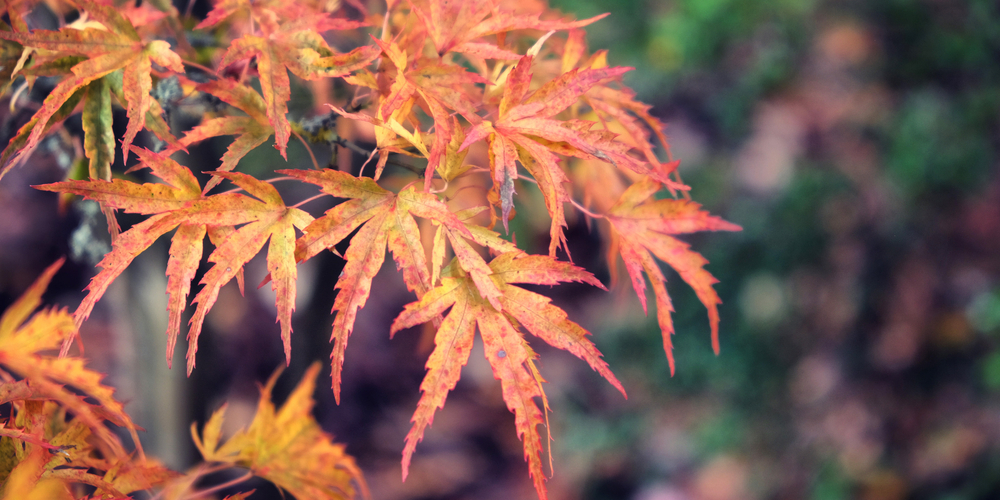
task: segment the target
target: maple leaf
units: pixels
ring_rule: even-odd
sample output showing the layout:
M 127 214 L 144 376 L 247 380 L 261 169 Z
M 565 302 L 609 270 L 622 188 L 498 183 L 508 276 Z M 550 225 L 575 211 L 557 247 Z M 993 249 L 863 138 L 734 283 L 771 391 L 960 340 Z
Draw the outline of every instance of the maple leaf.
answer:
M 488 43 L 476 42 L 474 40 L 490 35 L 516 30 L 530 29 L 544 31 L 567 30 L 586 26 L 607 16 L 607 13 L 579 21 L 553 21 L 541 20 L 539 15 L 519 15 L 507 10 L 501 10 L 497 0 L 476 2 L 468 1 L 430 0 L 426 2 L 411 2 L 411 9 L 421 21 L 434 44 L 438 54 L 443 55 L 448 52 L 457 52 L 477 57 L 496 59 L 518 59 L 520 55 Z
M 345 54 L 337 54 L 318 33 L 327 29 L 355 27 L 359 24 L 346 24 L 322 15 L 315 19 L 306 18 L 272 27 L 261 36 L 248 34 L 232 42 L 218 66 L 223 68 L 237 62 L 256 58 L 259 79 L 269 121 L 275 132 L 275 146 L 286 160 L 286 150 L 291 128 L 286 116 L 290 90 L 288 71 L 305 80 L 344 76 L 367 65 L 379 56 L 380 50 L 373 46 L 363 46 Z
M 138 491 L 147 490 L 173 479 L 180 477 L 178 473 L 167 468 L 157 461 L 150 459 L 138 461 L 126 458 L 114 463 L 106 472 L 102 479 L 116 490 L 124 494 L 128 494 Z
M 533 363 L 535 356 L 520 332 L 521 327 L 553 346 L 570 352 L 586 362 L 624 395 L 625 391 L 581 326 L 567 319 L 565 312 L 551 304 L 548 298 L 510 284 L 525 283 L 551 285 L 572 281 L 588 283 L 603 289 L 603 285 L 589 273 L 573 265 L 547 257 L 512 251 L 496 257 L 491 263 L 492 277 L 502 289 L 503 313 L 481 297 L 474 282 L 453 265 L 451 276 L 442 278 L 442 284 L 407 306 L 392 324 L 391 333 L 430 321 L 451 308 L 435 335 L 435 347 L 426 365 L 427 373 L 421 385 L 422 395 L 412 420 L 414 424 L 407 436 L 402 461 L 404 481 L 414 448 L 432 422 L 435 410 L 444 406 L 446 396 L 458 382 L 461 369 L 467 362 L 472 349 L 474 333 L 477 327 L 483 340 L 485 355 L 502 387 L 503 399 L 514 414 L 517 433 L 524 444 L 525 457 L 538 494 L 543 499 L 547 498 L 541 459 L 541 439 L 536 427 L 544 423 L 542 414 L 534 401 L 536 397 L 544 399 L 539 377 Z
M 222 286 L 241 273 L 243 266 L 269 241 L 267 266 L 272 278 L 286 359 L 290 360 L 291 315 L 295 304 L 295 282 L 297 275 L 294 256 L 296 227 L 303 228 L 313 219 L 310 215 L 294 207 L 286 207 L 274 186 L 247 175 L 235 172 L 214 172 L 219 176 L 230 180 L 257 199 L 238 193 L 225 193 L 204 197 L 197 181 L 189 170 L 163 155 L 133 147 L 143 162 L 159 177 L 170 184 L 139 184 L 117 179 L 110 182 L 97 180 L 60 182 L 36 187 L 45 190 L 78 194 L 118 209 L 152 216 L 123 233 L 114 247 L 98 265 L 103 269 L 91 281 L 88 294 L 75 313 L 77 323 L 84 321 L 112 281 L 141 253 L 164 234 L 178 227 L 172 241 L 167 269 L 168 279 L 169 309 L 167 362 L 170 362 L 184 304 L 201 258 L 203 235 L 225 231 L 225 237 L 213 238 L 217 246 L 208 260 L 215 264 L 202 279 L 204 286 L 192 301 L 198 304 L 188 334 L 187 370 L 189 374 L 194 368 L 197 343 L 205 317 L 215 302 Z
M 186 207 L 188 202 L 201 198 L 201 186 L 189 169 L 162 155 L 139 148 L 133 148 L 143 165 L 150 166 L 152 173 L 168 184 L 139 184 L 119 179 L 111 180 L 66 181 L 34 187 L 41 190 L 76 194 L 99 202 L 103 205 L 128 212 L 154 215 L 120 235 L 118 241 L 98 265 L 102 269 L 91 281 L 87 288 L 88 294 L 75 311 L 74 316 L 77 328 L 88 318 L 94 306 L 114 280 L 124 271 L 134 258 L 144 251 L 161 236 L 174 227 L 155 226 L 168 212 Z M 189 233 L 197 230 L 181 228 L 175 235 L 170 252 L 174 272 L 168 282 L 168 292 L 171 297 L 167 358 L 169 362 L 187 291 L 201 257 L 201 238 L 196 238 Z M 187 255 L 184 266 L 176 262 L 173 256 L 179 253 Z M 71 339 L 63 347 L 64 352 L 68 350 Z M 175 280 L 181 276 L 188 276 L 187 280 Z M 181 297 L 178 308 L 177 297 Z
M 378 111 L 378 117 L 360 113 L 350 113 L 332 104 L 327 104 L 333 111 L 344 117 L 368 123 L 375 126 L 375 134 L 378 151 L 380 155 L 373 177 L 377 180 L 381 175 L 383 169 L 387 162 L 389 152 L 413 155 L 401 148 L 399 137 L 406 143 L 402 147 L 413 147 L 425 158 L 430 158 L 431 154 L 427 149 L 423 140 L 423 135 L 417 130 L 411 133 L 399 122 L 411 113 L 413 98 L 403 101 L 400 107 L 391 112 L 388 117 L 384 117 L 381 106 Z
M 64 261 L 60 260 L 47 268 L 25 293 L 0 316 L 0 365 L 28 382 L 35 395 L 57 401 L 69 410 L 99 438 L 102 451 L 109 457 L 126 456 L 119 439 L 102 424 L 107 416 L 130 431 L 135 445 L 141 449 L 136 433 L 136 426 L 125 412 L 122 404 L 114 399 L 114 390 L 102 384 L 103 375 L 86 369 L 84 359 L 73 357 L 54 357 L 43 353 L 57 347 L 77 332 L 72 317 L 64 310 L 44 309 L 31 315 L 40 304 L 42 294 Z M 101 404 L 99 408 L 87 402 L 84 397 L 69 390 L 65 386 L 70 386 Z
M 298 499 L 336 499 L 353 498 L 356 484 L 366 499 L 369 495 L 366 484 L 353 458 L 346 454 L 343 445 L 335 444 L 311 415 L 316 378 L 321 365 L 317 362 L 312 364 L 280 409 L 276 411 L 271 399 L 271 392 L 281 370 L 276 371 L 262 388 L 257 412 L 249 427 L 236 433 L 224 443 L 220 441 L 226 406 L 221 407 L 208 419 L 199 437 L 195 423 L 190 428 L 196 446 L 206 461 L 226 463 L 248 468 L 255 474 L 270 481 Z
M 16 165 L 9 160 L 22 151 L 35 131 L 41 129 L 41 136 L 45 135 L 56 125 L 70 116 L 83 97 L 85 92 L 82 88 L 69 97 L 49 118 L 44 124 L 40 124 L 39 116 L 35 114 L 26 124 L 21 127 L 0 155 L 0 180 Z
M 179 74 L 184 72 L 180 57 L 171 50 L 167 42 L 160 40 L 144 43 L 130 22 L 112 7 L 81 1 L 81 5 L 90 16 L 103 24 L 108 30 L 90 28 L 82 30 L 67 27 L 58 31 L 38 30 L 27 33 L 0 31 L 0 38 L 17 42 L 25 46 L 88 57 L 70 68 L 71 74 L 62 80 L 52 91 L 26 127 L 28 135 L 22 148 L 11 155 L 14 165 L 30 155 L 47 129 L 48 123 L 60 109 L 78 90 L 113 72 L 121 70 L 124 104 L 129 119 L 122 143 L 123 155 L 127 157 L 133 139 L 143 127 L 148 112 L 155 102 L 149 94 L 152 87 L 151 72 L 153 62 Z M 109 146 L 114 147 L 110 129 L 111 111 L 106 89 L 102 87 L 88 92 L 89 96 L 98 100 L 84 110 L 85 133 L 91 137 L 85 140 L 86 151 L 92 162 L 99 161 L 101 166 L 92 166 L 92 170 L 101 172 L 100 178 L 110 178 L 110 173 L 103 166 L 107 159 Z
M 358 178 L 342 172 L 326 169 L 321 171 L 281 170 L 277 172 L 320 186 L 324 193 L 350 200 L 334 207 L 304 229 L 304 234 L 296 243 L 295 260 L 304 261 L 337 244 L 361 226 L 344 255 L 347 262 L 336 286 L 339 291 L 332 308 L 336 315 L 331 336 L 334 346 L 332 354 L 332 385 L 335 397 L 339 404 L 341 375 L 347 341 L 353 329 L 357 312 L 369 298 L 372 279 L 382 265 L 387 247 L 392 253 L 398 269 L 402 269 L 405 285 L 419 297 L 432 287 L 426 258 L 414 216 L 434 220 L 457 234 L 470 238 L 474 237 L 467 227 L 434 195 L 415 191 L 410 185 L 397 194 L 382 188 L 370 178 Z M 491 286 L 485 293 L 497 298 L 500 293 L 485 274 L 478 277 L 480 283 Z
M 230 180 L 261 201 L 244 197 L 242 205 L 234 208 L 206 197 L 203 207 L 196 201 L 188 208 L 174 213 L 189 223 L 194 222 L 218 225 L 219 217 L 229 215 L 233 218 L 227 226 L 250 222 L 238 229 L 210 255 L 208 260 L 215 263 L 202 280 L 204 286 L 193 300 L 198 306 L 192 319 L 188 337 L 188 374 L 193 369 L 198 337 L 205 317 L 217 298 L 220 287 L 231 280 L 237 273 L 262 247 L 269 240 L 267 268 L 272 279 L 272 288 L 276 293 L 276 301 L 286 362 L 290 363 L 291 316 L 295 306 L 297 269 L 295 262 L 295 228 L 304 229 L 314 218 L 298 208 L 286 207 L 276 189 L 269 184 L 237 172 L 217 172 L 214 174 Z
M 446 152 L 453 135 L 452 119 L 448 109 L 456 111 L 473 124 L 482 120 L 476 113 L 477 109 L 475 102 L 481 100 L 481 96 L 472 94 L 477 91 L 475 84 L 488 84 L 489 81 L 454 64 L 444 64 L 439 59 L 421 58 L 411 66 L 407 54 L 394 41 L 386 42 L 374 39 L 396 70 L 396 75 L 386 94 L 380 100 L 376 118 L 383 121 L 394 120 L 399 121 L 399 110 L 408 110 L 410 102 L 419 97 L 428 114 L 434 119 L 434 143 L 427 155 L 428 162 L 425 174 L 425 190 L 429 190 L 434 172 L 445 159 Z M 381 147 L 392 137 L 384 129 L 394 130 L 391 126 L 377 130 L 376 138 Z M 379 163 L 374 178 L 378 179 L 387 158 L 387 150 L 383 148 Z
M 9 451 L 12 446 L 14 458 L 30 462 L 35 447 L 47 451 L 47 460 L 43 463 L 44 467 L 36 477 L 39 485 L 48 480 L 57 480 L 60 484 L 77 483 L 96 487 L 95 497 L 106 498 L 125 498 L 127 494 L 140 490 L 145 490 L 179 476 L 155 461 L 133 455 L 101 455 L 101 450 L 93 445 L 93 430 L 80 418 L 67 419 L 66 409 L 56 401 L 50 401 L 44 392 L 38 392 L 14 403 L 11 409 L 16 416 L 6 423 L 14 422 L 14 427 L 0 428 L 0 435 L 15 439 L 4 443 Z M 95 406 L 95 411 L 101 414 L 101 409 Z M 40 496 L 40 498 L 54 498 L 51 496 Z M 8 498 L 10 498 L 11 491 L 7 489 Z M 13 498 L 24 498 L 15 494 Z
M 332 17 L 328 11 L 331 3 L 305 0 L 291 2 L 283 0 L 219 0 L 214 2 L 214 7 L 194 29 L 206 29 L 217 25 L 222 21 L 239 13 L 249 14 L 265 33 L 272 33 L 280 29 L 282 25 L 311 26 L 318 31 L 333 29 L 345 30 L 366 26 L 365 23 Z M 355 0 L 347 1 L 364 13 L 365 9 Z
M 496 122 L 484 121 L 471 128 L 459 150 L 465 150 L 470 144 L 488 137 L 490 165 L 494 186 L 500 197 L 502 221 L 506 230 L 513 204 L 514 182 L 518 177 L 517 164 L 518 159 L 538 183 L 551 218 L 549 254 L 554 256 L 558 246 L 566 246 L 563 229 L 566 225 L 563 204 L 571 199 L 563 183 L 570 182 L 558 163 L 558 157 L 534 138 L 555 142 L 565 142 L 588 155 L 607 158 L 607 155 L 590 143 L 587 138 L 552 117 L 575 103 L 582 94 L 595 85 L 617 77 L 632 69 L 623 67 L 576 71 L 566 77 L 549 82 L 525 99 L 531 79 L 532 56 L 524 56 L 509 73 L 499 108 L 499 114 Z
M 674 330 L 670 314 L 673 308 L 665 287 L 665 278 L 653 256 L 673 267 L 685 282 L 693 288 L 699 299 L 708 310 L 713 350 L 719 354 L 718 326 L 719 318 L 717 306 L 721 301 L 712 286 L 717 280 L 702 267 L 708 263 L 700 254 L 689 249 L 689 245 L 671 236 L 700 231 L 738 231 L 743 228 L 702 211 L 698 204 L 688 200 L 667 199 L 657 200 L 651 197 L 662 188 L 662 184 L 647 177 L 629 186 L 606 216 L 614 231 L 612 249 L 617 247 L 645 312 L 646 310 L 645 283 L 642 274 L 643 270 L 652 284 L 657 304 L 657 318 L 662 331 L 664 348 L 673 374 L 675 370 L 671 339 Z M 615 257 L 609 254 L 609 261 Z
M 286 362 L 290 362 L 291 317 L 295 305 L 297 269 L 294 258 L 295 228 L 303 228 L 313 219 L 310 215 L 295 207 L 286 207 L 280 195 L 274 187 L 251 176 L 236 172 L 212 172 L 229 180 L 257 199 L 237 193 L 224 193 L 189 202 L 184 208 L 161 214 L 144 222 L 155 219 L 145 231 L 151 234 L 162 234 L 181 224 L 192 225 L 234 227 L 245 223 L 219 243 L 207 260 L 215 264 L 201 280 L 202 288 L 191 302 L 198 304 L 191 320 L 188 335 L 187 374 L 194 369 L 198 339 L 206 316 L 216 301 L 221 287 L 238 275 L 246 263 L 269 241 L 267 267 L 273 279 L 272 288 L 276 293 L 276 304 Z M 178 269 L 184 269 L 183 275 L 177 277 L 177 283 L 183 283 L 188 276 L 193 277 L 193 268 L 200 258 L 199 252 L 184 253 L 184 248 L 171 255 L 171 261 L 176 260 Z M 185 241 L 201 241 L 201 232 L 193 230 L 187 234 L 179 230 L 174 236 Z M 187 289 L 178 284 L 179 296 L 185 296 Z M 175 333 L 171 330 L 171 345 Z M 180 311 L 171 311 L 179 316 Z
M 650 114 L 651 106 L 635 100 L 635 92 L 617 82 L 621 88 L 612 88 L 605 82 L 594 86 L 582 96 L 583 101 L 588 105 L 605 130 L 611 133 L 602 138 L 596 133 L 588 134 L 609 158 L 597 158 L 606 161 L 610 160 L 617 166 L 644 175 L 649 175 L 670 189 L 679 190 L 689 190 L 687 186 L 668 177 L 675 171 L 678 162 L 672 161 L 661 163 L 654 152 L 650 139 L 650 131 L 655 134 L 670 159 L 670 148 L 663 131 L 665 125 Z M 562 66 L 563 75 L 559 79 L 569 78 L 577 65 L 581 69 L 598 69 L 608 67 L 607 51 L 598 51 L 586 60 L 582 60 L 587 49 L 583 30 L 571 30 L 563 51 Z M 646 161 L 642 162 L 627 153 L 633 148 L 638 149 Z M 586 133 L 590 126 L 586 125 L 581 132 Z
M 29 452 L 27 456 L 14 467 L 4 484 L 4 500 L 25 499 L 59 498 L 59 490 L 64 488 L 60 483 L 48 481 L 40 481 L 49 455 L 45 448 L 35 447 Z
M 167 154 L 212 137 L 224 135 L 237 135 L 222 157 L 218 171 L 232 171 L 243 157 L 252 150 L 266 141 L 275 132 L 268 119 L 265 101 L 255 90 L 232 80 L 220 79 L 198 85 L 196 89 L 216 97 L 246 113 L 246 116 L 226 116 L 209 119 L 188 131 Z M 204 191 L 209 191 L 221 181 L 222 177 L 214 177 L 206 185 Z

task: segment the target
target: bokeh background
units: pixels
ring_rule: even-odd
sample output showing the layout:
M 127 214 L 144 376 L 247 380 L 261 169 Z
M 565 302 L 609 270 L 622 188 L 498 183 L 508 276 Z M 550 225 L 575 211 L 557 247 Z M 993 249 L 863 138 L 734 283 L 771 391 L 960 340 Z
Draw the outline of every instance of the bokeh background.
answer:
M 588 28 L 590 47 L 610 49 L 610 63 L 637 68 L 625 78 L 662 121 L 695 200 L 745 229 L 740 233 L 699 234 L 686 240 L 709 259 L 720 296 L 722 354 L 711 353 L 705 309 L 673 272 L 667 274 L 675 307 L 677 373 L 671 378 L 654 317 L 645 317 L 626 282 L 607 293 L 573 285 L 543 290 L 587 328 L 630 394 L 628 401 L 570 354 L 538 346 L 550 404 L 555 472 L 549 484 L 552 499 L 721 500 L 754 499 L 1000 499 L 1000 57 L 1000 5 L 994 0 L 635 0 L 555 0 L 553 5 L 580 18 L 611 11 L 612 16 Z M 418 330 L 389 339 L 386 325 L 411 298 L 389 263 L 378 276 L 347 351 L 342 404 L 336 406 L 321 374 L 316 413 L 322 424 L 357 458 L 377 499 L 534 499 L 513 421 L 478 347 L 462 380 L 419 447 L 407 483 L 400 483 L 399 458 L 430 345 Z M 163 362 L 165 240 L 158 243 L 108 293 L 82 332 L 94 367 L 109 374 L 147 434 L 147 450 L 181 470 L 197 459 L 186 429 L 229 399 L 229 421 L 236 427 L 252 418 L 259 383 L 284 361 L 267 287 L 241 298 L 233 285 L 225 287 L 202 338 L 197 368 L 190 379 Z M 35 168 L 21 168 L 0 183 L 0 305 L 5 308 L 51 260 L 75 251 L 74 261 L 57 275 L 49 300 L 75 307 L 106 242 L 99 214 L 81 204 L 59 215 L 54 196 L 25 187 L 59 179 L 60 150 L 54 146 Z M 343 263 L 331 254 L 315 259 L 301 270 L 292 360 L 275 394 L 286 395 L 311 361 L 327 359 L 333 285 Z M 600 241 L 578 219 L 568 232 L 575 261 L 609 283 Z M 530 226 L 519 229 L 518 240 L 544 248 L 546 222 L 534 241 Z M 219 156 L 222 143 L 192 150 L 192 163 Z M 269 147 L 245 166 L 277 164 Z M 298 145 L 289 147 L 292 161 L 308 161 Z M 279 498 L 265 484 L 253 498 Z M 247 276 L 262 276 L 263 262 L 253 262 Z M 1 133 L 9 138 L 16 119 L 8 119 Z

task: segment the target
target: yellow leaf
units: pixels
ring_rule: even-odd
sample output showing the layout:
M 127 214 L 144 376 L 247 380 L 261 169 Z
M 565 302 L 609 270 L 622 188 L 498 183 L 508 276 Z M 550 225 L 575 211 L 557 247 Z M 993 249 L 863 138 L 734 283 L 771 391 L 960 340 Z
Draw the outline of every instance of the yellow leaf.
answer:
M 311 414 L 315 381 L 320 368 L 319 363 L 314 363 L 280 409 L 276 411 L 271 399 L 271 392 L 281 370 L 277 371 L 261 390 L 261 397 L 256 415 L 248 428 L 238 432 L 222 445 L 218 446 L 225 408 L 219 410 L 210 418 L 200 439 L 193 425 L 192 432 L 195 443 L 206 461 L 220 462 L 248 468 L 255 474 L 270 481 L 299 499 L 335 499 L 354 498 L 356 486 L 367 499 L 368 495 L 367 486 L 353 458 L 346 454 L 343 445 L 335 444 L 329 435 L 323 431 Z
M 104 375 L 87 369 L 82 358 L 58 357 L 42 353 L 55 349 L 67 338 L 76 333 L 72 316 L 64 309 L 44 309 L 27 318 L 39 305 L 41 296 L 52 277 L 62 264 L 61 260 L 50 266 L 19 300 L 0 316 L 0 365 L 28 382 L 38 397 L 50 398 L 60 403 L 91 429 L 100 438 L 102 450 L 108 458 L 125 456 L 125 452 L 120 441 L 103 423 L 108 418 L 129 430 L 137 447 L 142 448 L 135 433 L 136 427 L 124 410 L 123 404 L 114 399 L 114 389 L 101 384 Z M 71 386 L 97 401 L 103 409 L 99 409 L 65 387 Z
M 44 448 L 36 446 L 32 450 L 12 471 L 4 485 L 3 494 L 3 500 L 18 500 L 28 498 L 39 484 L 39 480 L 44 470 L 48 457 L 48 453 Z

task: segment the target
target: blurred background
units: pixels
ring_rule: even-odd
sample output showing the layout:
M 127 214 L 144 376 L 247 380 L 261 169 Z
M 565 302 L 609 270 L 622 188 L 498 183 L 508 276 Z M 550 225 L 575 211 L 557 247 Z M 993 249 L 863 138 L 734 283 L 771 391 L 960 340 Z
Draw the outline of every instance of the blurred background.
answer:
M 591 49 L 608 48 L 610 63 L 637 67 L 625 80 L 661 119 L 692 196 L 712 212 L 744 227 L 741 233 L 697 234 L 685 240 L 709 259 L 721 299 L 721 356 L 712 353 L 705 309 L 673 271 L 666 272 L 675 312 L 677 373 L 671 378 L 654 315 L 646 318 L 627 282 L 608 293 L 573 285 L 542 289 L 587 329 L 630 395 L 627 401 L 576 357 L 537 344 L 549 399 L 555 472 L 548 484 L 552 499 L 721 500 L 754 499 L 1000 499 L 1000 30 L 1000 6 L 995 0 L 771 0 L 553 0 L 553 5 L 580 18 L 611 11 L 612 15 L 587 29 Z M 387 323 L 412 299 L 389 263 L 377 277 L 347 349 L 342 403 L 336 406 L 321 374 L 316 417 L 358 460 L 377 499 L 535 499 L 511 416 L 478 346 L 459 384 L 417 450 L 408 481 L 400 483 L 399 459 L 430 345 L 416 329 L 388 339 Z M 229 423 L 235 428 L 249 421 L 256 405 L 257 387 L 284 361 L 268 287 L 240 298 L 234 285 L 225 286 L 203 334 L 194 375 L 187 380 L 180 365 L 168 371 L 163 360 L 166 241 L 160 241 L 111 289 L 83 330 L 90 366 L 108 373 L 148 435 L 147 450 L 181 470 L 196 460 L 186 429 L 229 399 Z M 58 215 L 54 196 L 25 187 L 60 179 L 58 166 L 17 169 L 0 186 L 0 307 L 6 307 L 52 260 L 74 251 L 75 262 L 57 275 L 49 301 L 75 307 L 102 251 L 101 214 L 82 204 Z M 328 359 L 333 285 L 343 262 L 331 254 L 310 261 L 300 273 L 292 364 L 280 380 L 276 396 L 285 396 L 311 361 Z M 609 283 L 600 242 L 579 219 L 568 231 L 575 261 Z M 281 163 L 272 148 L 261 148 L 245 167 Z M 519 229 L 518 240 L 545 249 L 547 221 L 537 235 Z M 224 142 L 192 150 L 192 158 L 219 158 Z M 248 284 L 263 275 L 259 258 L 248 267 Z M 290 161 L 307 162 L 303 148 L 290 144 Z M 261 483 L 255 498 L 279 498 Z M 183 348 L 173 358 L 183 365 Z

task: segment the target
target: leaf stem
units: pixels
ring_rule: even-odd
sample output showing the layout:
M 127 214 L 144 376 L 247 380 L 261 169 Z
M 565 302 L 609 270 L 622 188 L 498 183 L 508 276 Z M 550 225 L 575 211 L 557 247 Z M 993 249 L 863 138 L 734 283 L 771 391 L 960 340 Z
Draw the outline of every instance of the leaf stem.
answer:
M 193 7 L 196 2 L 196 0 L 189 0 L 185 9 L 185 14 L 184 14 L 186 19 L 190 19 L 192 15 Z
M 277 181 L 296 180 L 300 180 L 298 179 L 293 177 L 287 176 L 280 176 L 282 177 L 277 177 L 269 179 L 264 180 L 264 182 L 270 183 L 279 182 Z
M 603 219 L 605 216 L 598 214 L 594 213 L 584 207 L 575 200 L 571 198 L 569 200 L 572 205 L 580 211 L 586 215 L 592 218 L 597 219 Z M 519 176 L 518 179 L 526 181 L 536 185 L 538 185 L 537 181 L 529 177 L 525 176 Z
M 312 201 L 313 201 L 328 195 L 325 193 L 320 193 L 318 194 L 313 196 L 304 200 L 303 200 L 296 204 L 291 207 L 292 208 L 300 208 L 300 206 Z
M 280 181 L 295 180 L 299 180 L 295 178 L 288 176 L 282 176 L 269 179 L 263 179 L 262 182 L 271 183 Z M 234 188 L 224 192 L 218 193 L 216 194 L 227 194 L 241 192 L 245 190 L 238 186 Z
M 303 145 L 306 149 L 310 157 L 313 164 L 315 170 L 320 170 L 318 163 L 314 154 L 310 146 L 309 145 L 298 132 L 293 129 L 292 128 L 291 132 Z
M 247 471 L 245 474 L 234 479 L 207 489 L 196 492 L 191 496 L 186 497 L 186 500 L 192 500 L 208 496 L 229 487 L 247 480 L 254 476 L 253 475 L 252 471 Z
M 207 67 L 195 62 L 186 60 L 182 60 L 182 64 L 194 68 L 198 69 L 204 72 L 209 75 L 217 76 L 217 72 Z

